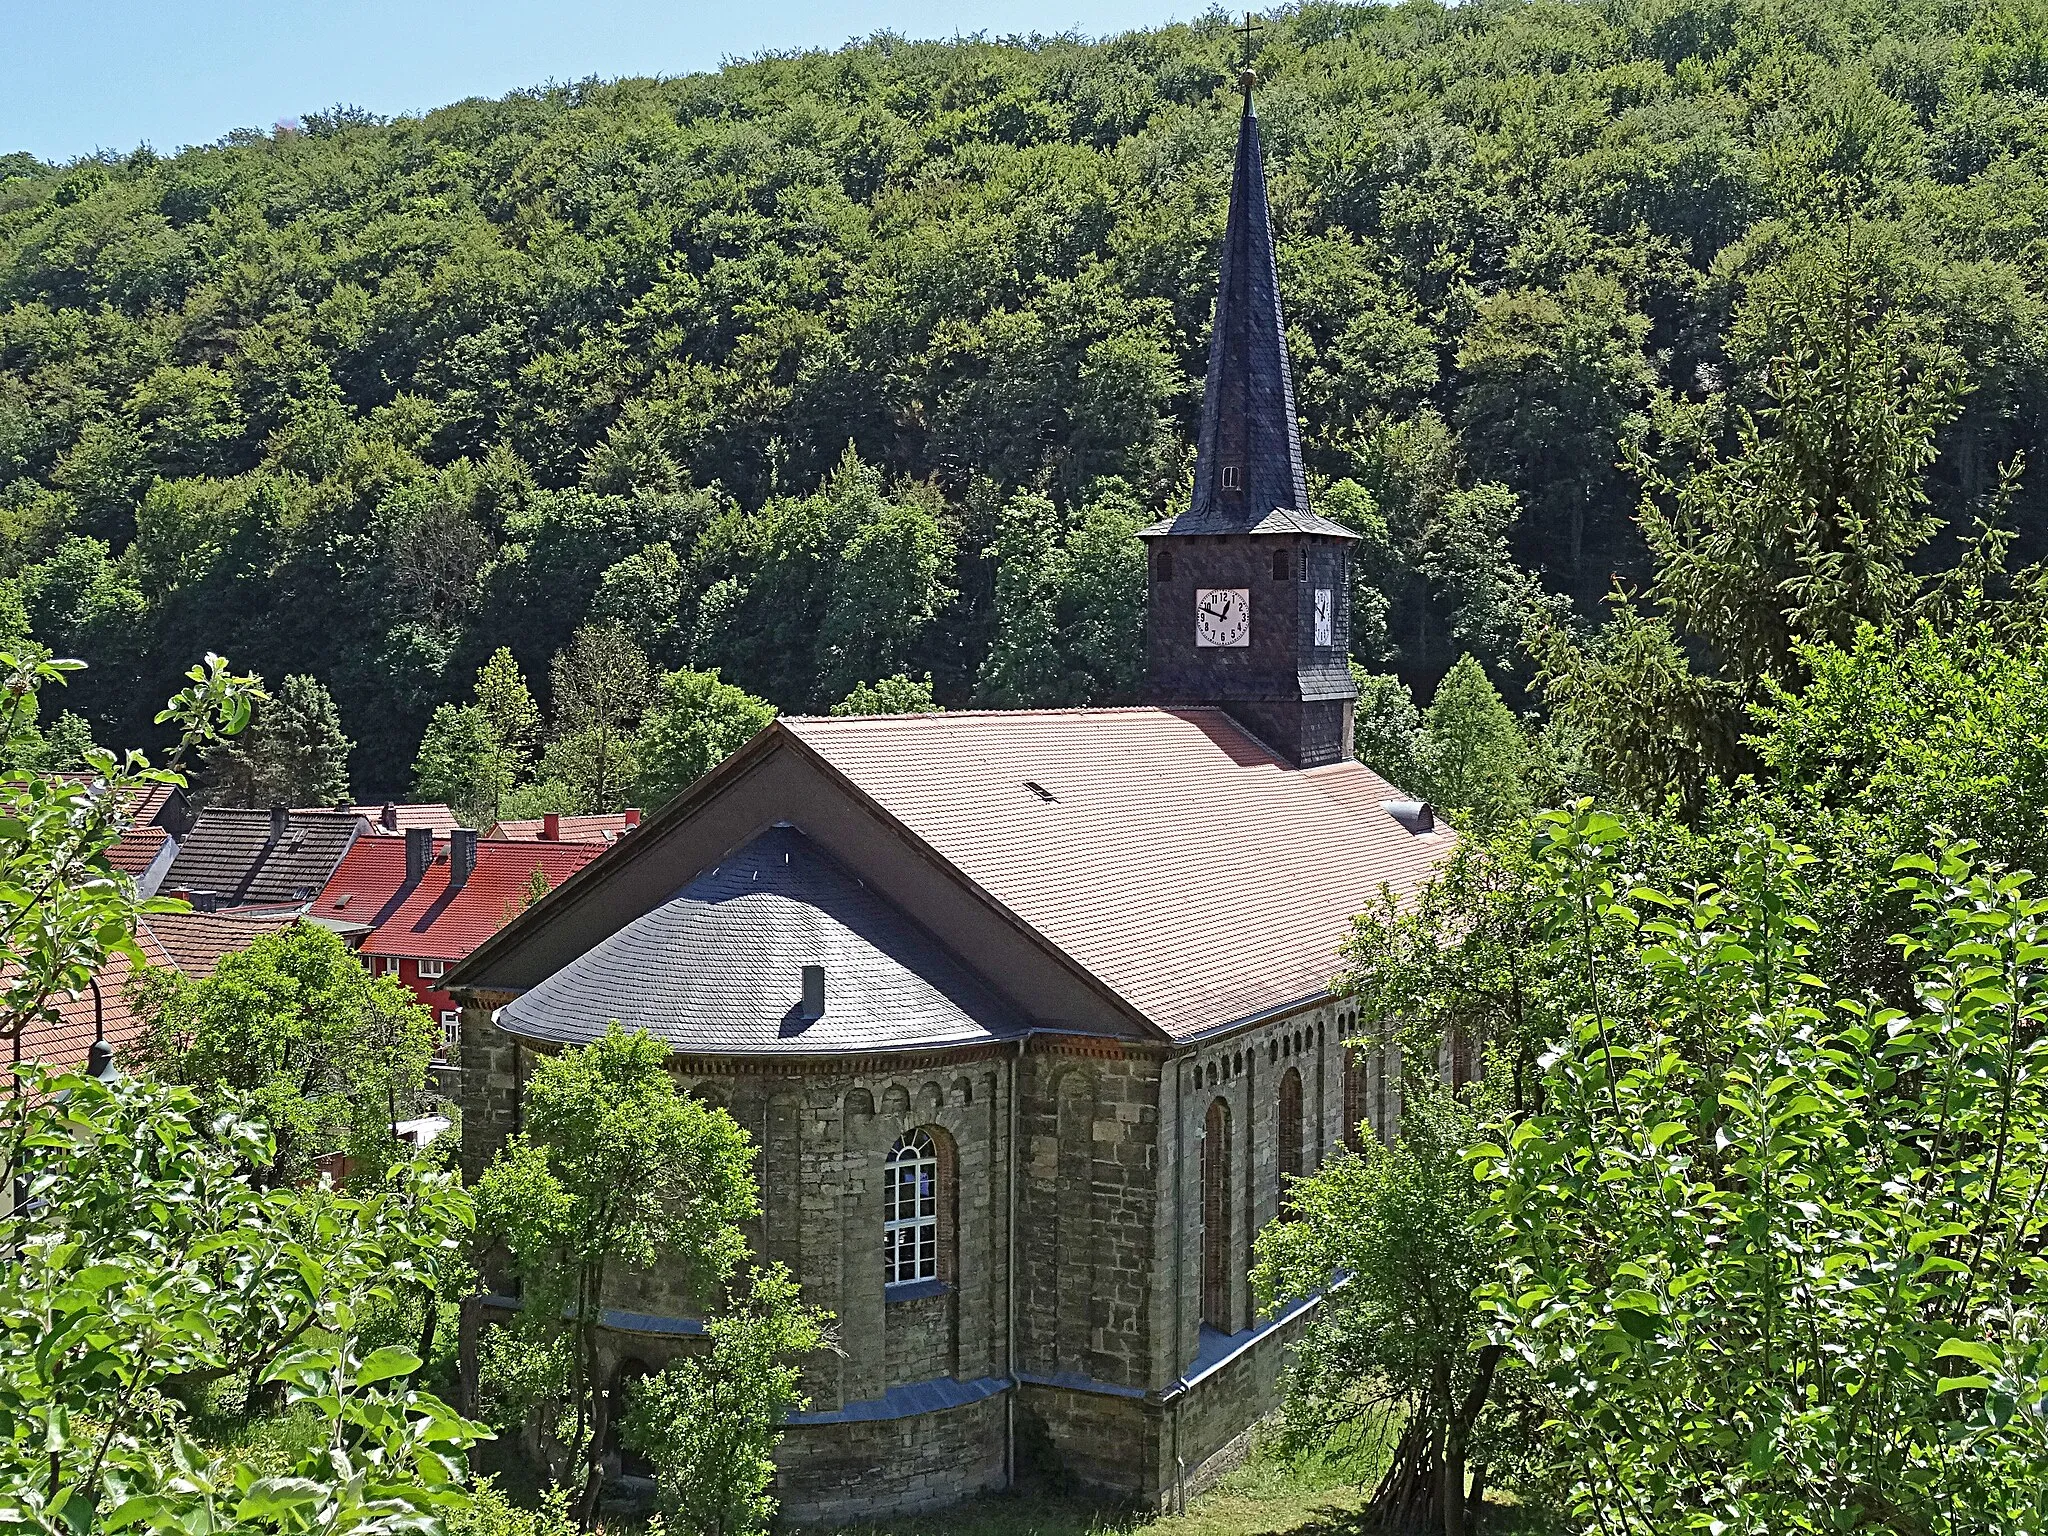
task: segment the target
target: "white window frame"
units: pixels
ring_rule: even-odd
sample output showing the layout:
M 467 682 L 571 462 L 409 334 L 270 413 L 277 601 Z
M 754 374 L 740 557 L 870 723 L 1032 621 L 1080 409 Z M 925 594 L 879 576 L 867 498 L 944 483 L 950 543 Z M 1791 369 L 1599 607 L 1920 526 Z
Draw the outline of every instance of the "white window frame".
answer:
M 454 1060 L 459 1052 L 461 1011 L 457 1009 L 445 1009 L 440 1011 L 439 1018 L 442 1034 L 442 1055 L 445 1060 Z
M 884 1286 L 938 1279 L 938 1236 L 939 1166 L 936 1146 L 927 1132 L 916 1128 L 898 1138 L 885 1163 L 883 1198 Z
M 378 959 L 379 970 L 381 974 L 392 976 L 398 976 L 402 974 L 402 957 L 390 956 L 385 956 Z
M 421 957 L 418 961 L 418 974 L 424 979 L 437 979 L 445 975 L 445 960 Z

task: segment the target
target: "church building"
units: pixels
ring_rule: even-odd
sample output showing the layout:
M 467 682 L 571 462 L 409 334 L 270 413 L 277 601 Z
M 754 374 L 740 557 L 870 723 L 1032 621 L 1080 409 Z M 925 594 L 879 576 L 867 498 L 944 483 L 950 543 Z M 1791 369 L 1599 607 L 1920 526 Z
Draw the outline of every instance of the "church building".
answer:
M 1275 1400 L 1281 1357 L 1313 1300 L 1262 1318 L 1246 1283 L 1255 1233 L 1285 1209 L 1289 1183 L 1398 1112 L 1376 1054 L 1346 1047 L 1372 1030 L 1330 988 L 1351 919 L 1388 889 L 1410 895 L 1451 851 L 1453 835 L 1351 756 L 1354 691 L 1347 668 L 1351 534 L 1308 507 L 1255 117 L 1247 78 L 1190 506 L 1149 529 L 1148 703 L 1140 707 L 781 719 L 474 952 L 447 982 L 461 1001 L 462 1160 L 473 1178 L 521 1123 L 521 1089 L 537 1057 L 598 1038 L 613 1021 L 666 1042 L 679 1084 L 729 1111 L 759 1147 L 756 1254 L 788 1264 L 808 1301 L 835 1314 L 838 1349 L 813 1360 L 777 1458 L 780 1508 L 794 1521 L 901 1515 L 1005 1486 L 1037 1467 L 1156 1506 L 1197 1485 Z M 655 1370 L 702 1331 L 686 1292 L 658 1269 L 620 1282 L 602 1318 L 611 1370 Z

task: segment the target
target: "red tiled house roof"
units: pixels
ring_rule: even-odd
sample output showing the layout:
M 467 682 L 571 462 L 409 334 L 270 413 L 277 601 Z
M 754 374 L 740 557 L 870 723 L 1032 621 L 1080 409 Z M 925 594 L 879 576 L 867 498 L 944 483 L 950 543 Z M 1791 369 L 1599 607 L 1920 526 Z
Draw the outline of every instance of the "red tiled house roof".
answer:
M 562 815 L 551 818 L 517 819 L 497 822 L 487 835 L 493 840 L 542 840 L 551 841 L 611 843 L 640 825 L 640 811 L 632 810 L 623 812 L 583 815 Z M 551 836 L 547 825 L 551 819 L 556 825 Z
M 439 837 L 446 837 L 462 824 L 453 809 L 443 803 L 408 803 L 387 802 L 380 804 L 363 804 L 350 807 L 351 812 L 368 820 L 371 835 L 387 837 L 402 837 L 406 831 L 416 827 L 428 827 Z
M 449 842 L 438 839 L 424 877 L 408 881 L 404 839 L 367 838 L 357 841 L 316 899 L 309 916 L 318 920 L 363 923 L 374 930 L 362 946 L 362 953 L 460 960 L 522 910 L 535 869 L 541 869 L 553 888 L 606 851 L 603 844 L 478 840 L 476 867 L 462 884 L 451 891 Z
M 24 1032 L 20 1058 L 66 1068 L 82 1067 L 94 1038 L 101 1032 L 119 1057 L 139 1039 L 144 1021 L 131 1005 L 130 993 L 135 971 L 128 959 L 117 957 L 100 972 L 98 1001 L 91 990 L 54 1002 L 55 1019 L 38 1021 Z M 247 948 L 256 938 L 285 929 L 296 919 L 289 914 L 260 918 L 191 914 L 149 914 L 137 923 L 137 939 L 151 966 L 176 970 L 196 979 L 210 975 L 222 956 Z
M 164 827 L 150 825 L 136 825 L 128 829 L 120 839 L 107 850 L 107 860 L 112 867 L 132 876 L 140 876 L 148 870 L 170 839 Z

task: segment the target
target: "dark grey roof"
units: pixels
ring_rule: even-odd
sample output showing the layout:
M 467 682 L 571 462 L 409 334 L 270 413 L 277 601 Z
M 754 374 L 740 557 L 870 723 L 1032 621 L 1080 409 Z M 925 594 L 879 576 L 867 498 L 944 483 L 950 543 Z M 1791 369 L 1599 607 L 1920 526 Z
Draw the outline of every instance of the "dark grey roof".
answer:
M 716 1054 L 817 1054 L 974 1044 L 1015 1035 L 1023 1023 L 926 932 L 864 885 L 795 827 L 774 827 L 501 1009 L 499 1022 L 516 1035 L 574 1044 L 601 1036 L 611 1022 L 647 1032 L 677 1051 Z M 800 1016 L 801 968 L 815 964 L 825 969 L 824 1016 L 810 1021 Z
M 315 898 L 367 823 L 346 812 L 294 811 L 284 815 L 283 835 L 273 840 L 273 812 L 262 809 L 206 807 L 198 813 L 159 889 L 165 891 L 215 892 L 223 906 L 294 903 Z
M 1175 518 L 1145 531 L 1150 534 L 1308 533 L 1349 538 L 1354 534 L 1310 512 L 1279 293 L 1257 119 L 1248 86 L 1241 118 L 1199 434 L 1194 489 L 1189 507 Z M 1223 484 L 1224 468 L 1238 471 L 1237 486 Z

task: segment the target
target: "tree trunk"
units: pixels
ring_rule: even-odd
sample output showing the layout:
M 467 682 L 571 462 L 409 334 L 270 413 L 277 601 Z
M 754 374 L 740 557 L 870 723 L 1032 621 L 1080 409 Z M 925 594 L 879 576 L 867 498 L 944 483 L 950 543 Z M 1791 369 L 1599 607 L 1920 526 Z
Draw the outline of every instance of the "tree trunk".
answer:
M 423 1369 L 430 1358 L 436 1335 L 438 1320 L 438 1294 L 430 1289 L 423 1292 L 423 1320 L 417 1350 Z

